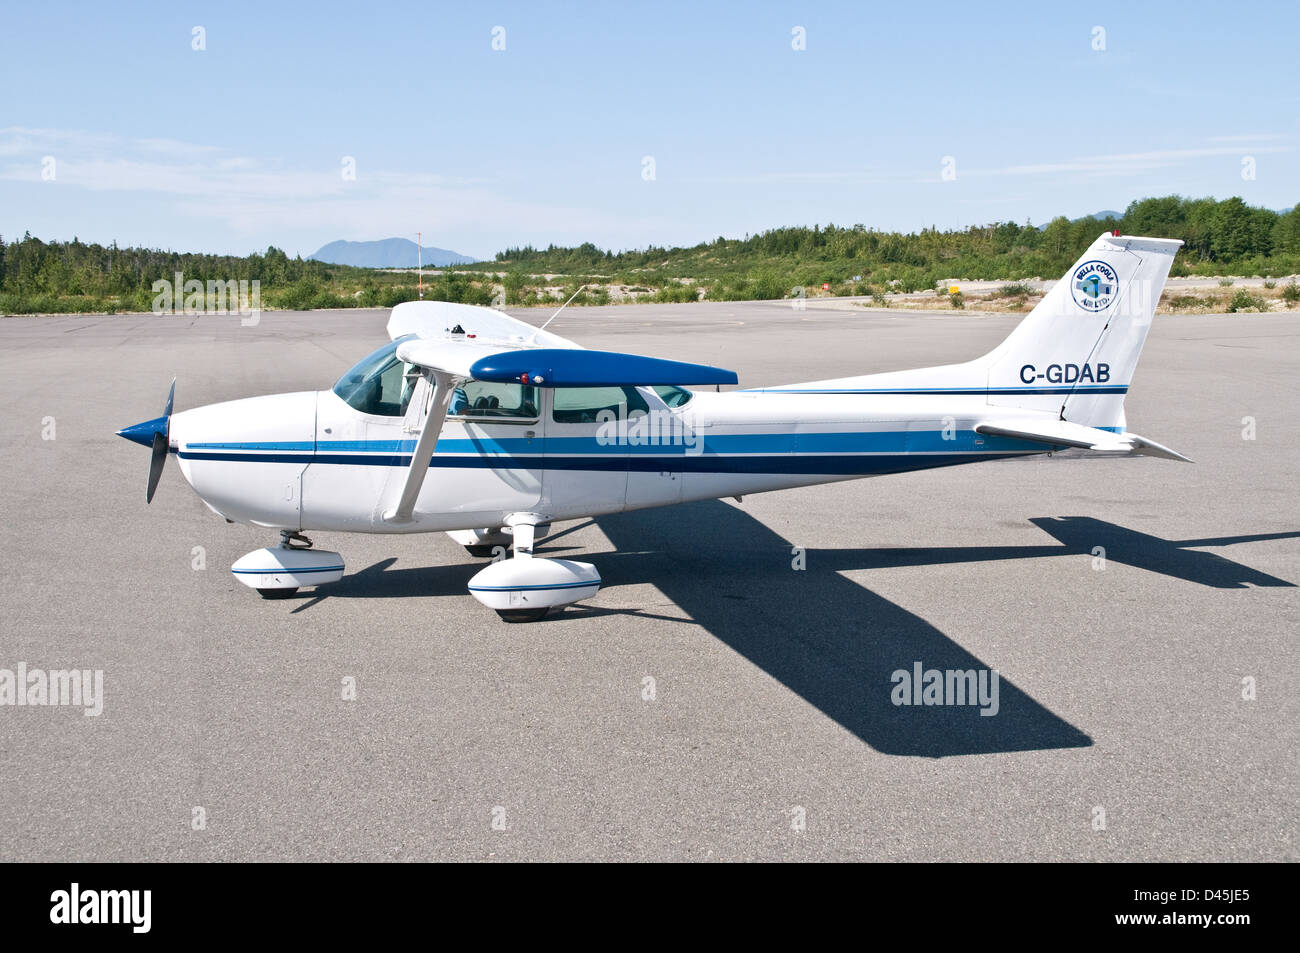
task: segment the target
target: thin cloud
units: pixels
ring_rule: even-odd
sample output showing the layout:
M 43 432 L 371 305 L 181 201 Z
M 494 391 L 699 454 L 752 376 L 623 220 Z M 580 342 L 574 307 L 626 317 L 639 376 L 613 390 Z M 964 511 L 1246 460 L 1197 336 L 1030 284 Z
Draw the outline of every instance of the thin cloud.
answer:
M 514 199 L 489 180 L 428 173 L 370 169 L 360 162 L 354 179 L 344 179 L 342 163 L 313 168 L 296 167 L 279 160 L 238 155 L 222 148 L 167 139 L 138 139 L 81 131 L 9 127 L 0 130 L 0 181 L 65 188 L 159 196 L 177 213 L 224 224 L 240 235 L 271 235 L 314 228 L 333 235 L 371 234 L 379 223 L 426 222 L 429 230 L 482 232 L 488 226 L 513 234 L 548 234 L 561 221 L 570 232 L 611 233 L 629 222 L 604 211 Z M 42 160 L 47 154 L 55 157 L 55 181 L 44 182 Z M 646 230 L 664 228 L 666 223 L 648 217 L 637 223 Z
M 1074 174 L 1090 177 L 1125 176 L 1185 165 L 1198 159 L 1242 155 L 1240 147 L 1224 145 L 1182 149 L 1162 150 L 1077 157 L 1063 160 L 974 169 L 962 167 L 958 156 L 958 178 Z M 797 184 L 855 186 L 875 184 L 932 183 L 943 181 L 938 160 L 933 173 L 919 175 L 915 172 L 886 173 L 848 170 L 792 170 L 703 177 L 685 177 L 683 181 L 708 184 L 751 185 Z M 1228 142 L 1250 142 L 1285 139 L 1290 137 L 1269 134 L 1257 136 L 1215 137 L 1209 141 Z M 1293 152 L 1295 147 L 1282 145 L 1263 145 L 1251 148 L 1252 154 L 1264 154 Z

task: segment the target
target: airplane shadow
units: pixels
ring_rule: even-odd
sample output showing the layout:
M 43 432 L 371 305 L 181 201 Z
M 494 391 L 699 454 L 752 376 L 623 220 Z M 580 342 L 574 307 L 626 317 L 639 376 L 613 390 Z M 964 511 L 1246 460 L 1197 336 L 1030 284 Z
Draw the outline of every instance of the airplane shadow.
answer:
M 1101 546 L 1105 560 L 1216 588 L 1295 587 L 1292 583 L 1212 553 L 1196 551 L 1193 547 L 1223 546 L 1238 543 L 1300 537 L 1300 531 L 1185 540 L 1167 540 L 1090 517 L 1039 517 L 1028 520 L 1058 540 L 1059 545 L 1017 546 L 883 548 L 816 551 L 818 562 L 840 570 L 868 569 L 1051 557 L 1069 555 L 1094 555 L 1094 549 Z
M 397 598 L 453 596 L 467 595 L 467 582 L 480 567 L 476 565 L 429 566 L 398 569 L 391 568 L 397 561 L 396 557 L 387 557 L 359 571 L 345 574 L 341 580 L 299 593 L 293 598 L 300 602 L 291 612 L 298 613 L 311 608 L 328 598 Z
M 710 633 L 877 750 L 892 755 L 933 757 L 1090 746 L 1093 740 L 1001 676 L 999 710 L 995 716 L 981 716 L 977 706 L 896 706 L 891 699 L 892 674 L 920 662 L 925 669 L 981 670 L 988 666 L 924 619 L 839 574 L 843 571 L 909 565 L 929 565 L 1087 553 L 1103 545 L 1108 559 L 1214 587 L 1293 584 L 1211 554 L 1190 551 L 1187 547 L 1300 536 L 1296 533 L 1171 542 L 1087 517 L 1031 520 L 1059 540 L 1059 545 L 1037 546 L 808 550 L 805 571 L 792 571 L 792 543 L 736 507 L 715 501 L 687 505 L 672 512 L 649 510 L 598 518 L 597 523 L 619 553 L 593 556 L 607 587 L 653 580 L 669 600 Z
M 989 667 L 926 620 L 840 574 L 847 571 L 1092 554 L 1100 545 L 1109 561 L 1216 588 L 1291 587 L 1293 583 L 1196 548 L 1300 537 L 1300 531 L 1169 541 L 1090 517 L 1033 518 L 1029 520 L 1056 540 L 1044 545 L 948 547 L 913 547 L 806 550 L 806 570 L 792 570 L 792 543 L 741 509 L 716 500 L 664 510 L 647 510 L 604 517 L 563 529 L 537 546 L 539 557 L 571 549 L 552 542 L 595 522 L 616 550 L 584 557 L 597 564 L 606 587 L 653 581 L 669 600 L 694 622 L 881 753 L 929 757 L 1091 746 L 1093 740 L 1001 676 L 998 714 L 981 717 L 978 706 L 893 705 L 893 673 L 920 663 L 926 669 L 979 671 Z M 328 598 L 395 598 L 465 596 L 467 581 L 487 560 L 447 566 L 392 569 L 397 559 L 388 557 L 325 587 L 300 594 L 296 614 Z M 640 610 L 577 605 L 566 609 L 563 618 L 624 614 L 646 619 L 683 620 Z

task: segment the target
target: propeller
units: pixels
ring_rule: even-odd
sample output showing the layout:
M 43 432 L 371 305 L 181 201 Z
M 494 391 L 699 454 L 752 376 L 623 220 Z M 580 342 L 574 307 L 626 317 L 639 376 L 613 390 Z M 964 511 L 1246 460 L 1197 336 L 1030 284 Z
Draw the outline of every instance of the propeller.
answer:
M 154 496 L 164 468 L 169 450 L 170 424 L 174 400 L 176 380 L 173 379 L 163 413 L 160 417 L 131 426 L 117 432 L 120 437 L 151 447 L 151 455 L 146 493 L 146 502 L 150 503 Z

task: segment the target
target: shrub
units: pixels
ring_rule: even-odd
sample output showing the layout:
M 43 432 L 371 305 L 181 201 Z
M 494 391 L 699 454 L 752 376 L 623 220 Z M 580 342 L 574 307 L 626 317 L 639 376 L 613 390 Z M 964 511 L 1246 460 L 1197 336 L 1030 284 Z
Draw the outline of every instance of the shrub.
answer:
M 1254 310 L 1259 311 L 1268 311 L 1267 303 L 1262 297 L 1252 296 L 1244 289 L 1239 289 L 1232 297 L 1227 307 L 1229 313 Z
M 1277 284 L 1276 281 L 1270 279 L 1263 282 L 1263 288 L 1270 290 L 1275 289 Z
M 1194 295 L 1184 294 L 1170 297 L 1167 302 L 1168 305 L 1171 310 L 1180 310 L 1199 307 L 1203 303 L 1201 299 Z
M 1002 298 L 1023 297 L 1027 297 L 1035 293 L 1030 286 L 1023 283 L 1010 283 L 1002 285 L 992 297 Z
M 949 295 L 951 307 L 955 309 L 964 309 L 964 295 L 959 291 Z
M 790 290 L 778 275 L 770 272 L 763 272 L 757 276 L 752 285 L 752 297 L 756 300 L 767 300 L 784 298 Z
M 659 288 L 652 297 L 651 300 L 657 303 L 686 303 L 698 300 L 697 290 L 695 286 L 682 284 L 674 281 L 666 284 Z
M 1218 281 L 1219 286 L 1224 287 L 1229 287 L 1234 284 L 1234 280 L 1231 278 L 1223 278 Z
M 417 299 L 417 291 L 415 287 L 407 286 L 392 286 L 384 289 L 379 297 L 381 307 L 391 309 L 400 303 Z
M 910 271 L 904 273 L 899 280 L 899 288 L 905 293 L 914 293 L 920 291 L 933 289 L 934 285 L 923 273 Z
M 1300 300 L 1300 289 L 1294 280 L 1283 287 L 1281 298 L 1289 305 L 1293 305 Z

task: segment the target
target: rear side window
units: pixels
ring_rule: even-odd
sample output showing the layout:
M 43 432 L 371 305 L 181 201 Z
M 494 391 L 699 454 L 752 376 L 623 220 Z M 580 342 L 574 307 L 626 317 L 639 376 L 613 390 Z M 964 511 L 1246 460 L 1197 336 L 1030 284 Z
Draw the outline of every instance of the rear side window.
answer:
M 556 388 L 554 392 L 553 420 L 559 423 L 598 423 L 602 411 L 609 411 L 619 419 L 624 419 L 636 412 L 647 413 L 649 408 L 644 398 L 634 387 L 628 386 Z
M 689 390 L 673 385 L 659 385 L 652 388 L 668 407 L 673 408 L 682 406 L 689 402 L 694 395 Z

